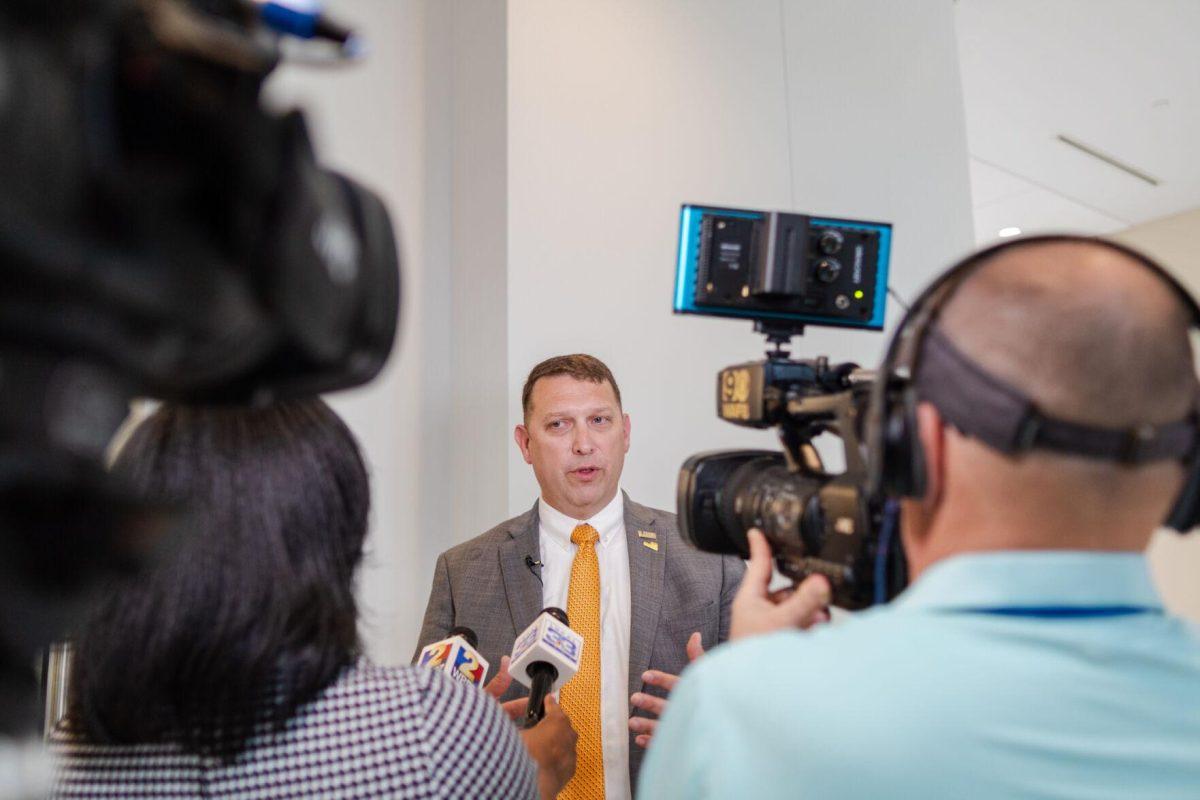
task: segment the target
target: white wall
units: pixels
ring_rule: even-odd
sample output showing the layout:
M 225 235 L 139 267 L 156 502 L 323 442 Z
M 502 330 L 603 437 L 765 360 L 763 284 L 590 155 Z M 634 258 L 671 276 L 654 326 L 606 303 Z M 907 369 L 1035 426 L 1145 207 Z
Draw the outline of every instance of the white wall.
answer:
M 445 222 L 432 212 L 446 154 L 428 146 L 429 126 L 440 118 L 425 109 L 437 96 L 426 97 L 427 27 L 424 3 L 413 0 L 345 0 L 328 4 L 330 13 L 352 23 L 367 35 L 371 55 L 358 65 L 333 69 L 286 66 L 272 79 L 271 96 L 280 105 L 296 104 L 306 108 L 322 160 L 381 192 L 397 226 L 403 266 L 403 298 L 398 347 L 380 378 L 368 386 L 329 398 L 358 436 L 373 476 L 373 520 L 360 582 L 364 640 L 372 656 L 386 663 L 406 661 L 411 654 L 430 578 L 422 559 L 421 531 L 428 529 L 424 511 L 431 506 L 445 507 L 445 463 L 438 448 L 428 446 L 426 419 L 439 414 L 438 400 L 427 380 L 430 373 L 444 373 L 450 350 L 440 322 L 449 317 L 449 295 L 438 279 L 445 271 Z M 443 258 L 441 271 L 431 268 L 430 257 Z
M 396 351 L 381 377 L 368 386 L 329 398 L 358 436 L 371 468 L 374 510 L 367 554 L 360 576 L 363 639 L 371 656 L 384 663 L 407 662 L 415 643 L 437 553 L 499 521 L 506 511 L 507 416 L 506 329 L 506 68 L 505 3 L 488 0 L 343 0 L 328 3 L 328 11 L 366 34 L 371 54 L 358 65 L 331 71 L 286 65 L 272 81 L 270 96 L 279 105 L 298 104 L 306 108 L 324 162 L 363 181 L 385 197 L 400 237 L 403 280 L 401 327 Z
M 508 427 L 520 418 L 519 392 L 528 368 L 549 354 L 589 351 L 607 362 L 618 379 L 634 428 L 623 483 L 640 501 L 673 510 L 677 467 L 691 452 L 725 446 L 774 446 L 770 434 L 737 429 L 714 418 L 714 375 L 721 366 L 762 356 L 762 342 L 744 322 L 673 316 L 670 310 L 679 204 L 689 202 L 799 211 L 892 222 L 896 226 L 892 282 L 905 297 L 971 246 L 972 234 L 965 134 L 951 4 L 937 0 L 915 2 L 812 0 L 733 2 L 694 0 L 587 2 L 583 0 L 522 0 L 509 3 L 508 212 Z M 885 339 L 882 334 L 811 329 L 795 353 L 876 364 Z M 508 511 L 527 509 L 538 491 L 529 469 L 511 447 L 508 462 Z
M 400 347 L 378 382 L 332 399 L 360 438 L 372 469 L 375 511 L 360 591 L 368 651 L 381 662 L 405 662 L 412 651 L 436 553 L 529 506 L 537 488 L 509 437 L 520 416 L 518 393 L 528 368 L 550 354 L 583 350 L 607 360 L 619 379 L 635 428 L 624 483 L 641 501 L 673 509 L 676 469 L 687 454 L 717 446 L 774 445 L 770 435 L 739 430 L 714 419 L 712 381 L 719 366 L 761 356 L 762 344 L 746 323 L 673 316 L 670 312 L 678 207 L 681 202 L 704 202 L 885 220 L 896 224 L 892 283 L 906 297 L 971 244 L 971 226 L 965 138 L 950 6 L 938 0 L 891 2 L 648 0 L 596 3 L 574 0 L 333 0 L 329 11 L 357 25 L 370 38 L 371 56 L 359 66 L 331 72 L 286 67 L 271 85 L 276 100 L 306 105 L 325 160 L 381 191 L 398 223 L 405 267 Z M 797 353 L 874 363 L 885 338 L 881 334 L 812 330 Z
M 965 135 L 951 5 L 940 0 L 758 0 L 737 3 L 718 0 L 333 0 L 329 10 L 359 25 L 370 37 L 372 56 L 359 66 L 331 72 L 285 68 L 272 84 L 277 100 L 305 104 L 325 159 L 382 192 L 398 224 L 404 260 L 404 303 L 399 349 L 378 382 L 332 399 L 362 441 L 373 472 L 375 515 L 360 591 L 369 651 L 382 662 L 406 661 L 412 650 L 436 553 L 529 506 L 537 487 L 510 440 L 524 375 L 535 362 L 556 352 L 591 351 L 613 367 L 633 419 L 633 443 L 623 483 L 642 502 L 673 509 L 676 470 L 685 456 L 702 449 L 773 444 L 771 437 L 720 423 L 713 415 L 713 378 L 720 366 L 761 356 L 761 343 L 747 324 L 670 314 L 678 204 L 698 202 L 885 220 L 895 224 L 892 283 L 905 298 L 972 245 Z M 1121 237 L 1158 255 L 1200 290 L 1200 211 L 1130 230 Z M 1200 537 L 1181 541 L 1162 533 L 1151 554 L 1169 604 L 1200 620 Z M 885 338 L 879 334 L 811 329 L 796 352 L 875 364 Z M 889 302 L 889 324 L 897 322 L 899 308 Z
M 439 7 L 451 9 L 453 69 L 452 170 L 452 362 L 453 387 L 445 396 L 451 398 L 453 418 L 448 440 L 453 456 L 452 477 L 454 501 L 449 526 L 432 544 L 439 553 L 454 542 L 472 537 L 506 517 L 507 483 L 504 476 L 509 446 L 506 396 L 508 369 L 506 346 L 508 316 L 507 289 L 507 48 L 506 25 L 507 3 L 494 0 L 457 0 Z
M 1128 228 L 1113 237 L 1148 253 L 1170 269 L 1179 280 L 1196 296 L 1200 296 L 1200 208 Z M 1200 532 L 1183 537 L 1164 528 L 1155 534 L 1149 552 L 1151 566 L 1167 607 L 1188 618 L 1200 623 Z

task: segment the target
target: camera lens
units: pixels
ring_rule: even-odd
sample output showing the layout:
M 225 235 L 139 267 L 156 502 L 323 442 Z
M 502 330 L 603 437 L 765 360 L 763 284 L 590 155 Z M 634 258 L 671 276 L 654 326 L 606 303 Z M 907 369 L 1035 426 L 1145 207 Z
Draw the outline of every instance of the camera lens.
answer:
M 823 552 L 826 541 L 826 520 L 819 493 L 814 493 L 809 496 L 800 525 L 800 540 L 809 554 L 819 554 Z
M 801 540 L 802 517 L 811 516 L 810 498 L 821 489 L 819 480 L 789 471 L 782 453 L 767 451 L 734 451 L 696 455 L 688 459 L 681 468 L 678 494 L 679 528 L 684 539 L 697 548 L 714 553 L 735 553 L 744 558 L 749 555 L 746 533 L 749 528 L 761 528 L 777 553 L 803 551 L 805 544 Z
M 827 284 L 833 283 L 837 278 L 840 273 L 841 267 L 840 263 L 836 260 L 831 258 L 826 258 L 821 260 L 817 263 L 815 273 L 818 281 Z
M 759 528 L 771 542 L 774 551 L 793 550 L 804 545 L 800 539 L 801 522 L 812 496 L 819 491 L 820 482 L 806 476 L 790 472 L 781 459 L 760 459 L 746 463 L 731 475 L 729 487 L 733 513 L 727 517 L 743 538 L 749 528 Z
M 818 246 L 821 252 L 827 255 L 834 255 L 840 251 L 844 242 L 844 237 L 839 231 L 828 229 L 821 232 L 818 241 Z
M 735 451 L 715 453 L 701 453 L 688 458 L 680 469 L 677 497 L 679 530 L 684 539 L 691 545 L 707 552 L 735 554 L 745 559 L 749 554 L 744 528 L 734 508 L 744 478 L 742 468 L 749 464 L 760 466 L 783 463 L 783 454 L 766 451 Z
M 749 501 L 743 511 L 743 520 L 751 521 L 760 528 L 771 538 L 780 540 L 799 528 L 799 520 L 804 509 L 804 499 L 797 491 L 786 472 L 767 476 L 757 487 L 750 487 L 750 491 L 740 499 Z

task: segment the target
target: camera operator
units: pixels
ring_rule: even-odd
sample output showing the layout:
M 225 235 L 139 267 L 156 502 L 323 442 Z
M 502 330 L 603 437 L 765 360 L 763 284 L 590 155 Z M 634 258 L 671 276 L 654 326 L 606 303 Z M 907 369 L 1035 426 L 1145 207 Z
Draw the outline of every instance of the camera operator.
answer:
M 914 583 L 891 605 L 809 633 L 786 628 L 812 617 L 827 596 L 818 577 L 782 607 L 767 597 L 771 553 L 764 537 L 751 532 L 752 560 L 732 611 L 732 644 L 707 655 L 684 673 L 655 736 L 639 789 L 647 797 L 848 797 L 1185 797 L 1200 787 L 1200 638 L 1194 628 L 1164 612 L 1142 552 L 1185 485 L 1178 452 L 1145 456 L 1157 434 L 1137 439 L 1121 457 L 1094 446 L 1096 431 L 1187 429 L 1194 454 L 1197 389 L 1188 328 L 1197 325 L 1195 305 L 1139 255 L 1114 244 L 1078 237 L 1046 237 L 1007 244 L 979 254 L 956 268 L 964 277 L 944 291 L 919 343 L 912 422 L 922 488 L 901 499 L 901 535 Z M 1034 430 L 1014 449 L 998 447 L 982 432 L 999 417 L 983 402 L 998 392 L 1031 400 L 1032 417 L 1068 433 L 1057 447 Z

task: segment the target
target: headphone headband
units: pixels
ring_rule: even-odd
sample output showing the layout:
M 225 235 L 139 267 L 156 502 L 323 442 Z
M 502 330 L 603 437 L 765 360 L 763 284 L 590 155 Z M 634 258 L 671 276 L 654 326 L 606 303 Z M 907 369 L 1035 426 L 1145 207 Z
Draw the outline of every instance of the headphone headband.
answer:
M 1187 458 L 1190 470 L 1183 495 L 1178 500 L 1167 523 L 1183 531 L 1200 523 L 1200 426 L 1195 408 L 1185 420 L 1161 426 L 1136 426 L 1130 430 L 1113 430 L 1082 425 L 1044 415 L 1022 392 L 994 377 L 955 348 L 935 326 L 938 315 L 966 279 L 1000 253 L 1040 244 L 1075 243 L 1101 246 L 1127 256 L 1157 275 L 1189 310 L 1191 328 L 1200 328 L 1200 304 L 1166 269 L 1146 255 L 1117 242 L 1093 237 L 1072 235 L 1044 235 L 999 243 L 962 259 L 939 276 L 919 295 L 903 318 L 887 350 L 869 401 L 866 439 L 869 457 L 870 490 L 880 496 L 924 496 L 925 464 L 916 431 L 915 410 L 919 396 L 934 403 L 953 426 L 1002 452 L 1015 453 L 1035 447 L 1091 457 L 1138 463 L 1160 458 Z M 935 353 L 926 353 L 927 347 L 936 341 Z M 923 363 L 928 355 L 930 368 Z
M 1126 429 L 1117 429 L 1081 424 L 1046 414 L 1023 391 L 990 373 L 956 348 L 938 325 L 927 329 L 914 383 L 918 397 L 933 404 L 947 421 L 963 434 L 977 439 L 995 450 L 1010 455 L 1041 449 L 1088 458 L 1137 464 L 1166 459 L 1181 460 L 1190 454 L 1197 443 L 1197 422 L 1194 408 L 1184 419 L 1161 425 L 1139 424 Z

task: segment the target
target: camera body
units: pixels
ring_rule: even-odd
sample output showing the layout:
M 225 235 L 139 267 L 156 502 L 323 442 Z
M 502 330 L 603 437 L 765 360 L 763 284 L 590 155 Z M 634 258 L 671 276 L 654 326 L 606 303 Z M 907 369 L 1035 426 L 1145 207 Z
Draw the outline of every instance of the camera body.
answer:
M 748 557 L 747 530 L 757 527 L 769 538 L 780 571 L 798 581 L 811 574 L 826 575 L 833 589 L 833 604 L 853 610 L 889 600 L 907 584 L 906 562 L 896 532 L 895 510 L 867 493 L 867 465 L 861 434 L 874 375 L 852 363 L 832 364 L 825 358 L 790 359 L 782 346 L 809 324 L 881 329 L 891 229 L 885 224 L 808 217 L 804 215 L 684 206 L 680 228 L 680 257 L 676 281 L 676 312 L 750 318 L 776 347 L 765 360 L 730 366 L 718 372 L 716 390 L 717 416 L 736 425 L 778 429 L 783 452 L 752 450 L 707 452 L 689 457 L 680 469 L 677 496 L 679 526 L 684 538 L 699 549 Z M 844 470 L 828 471 L 813 440 L 829 433 L 841 443 Z

